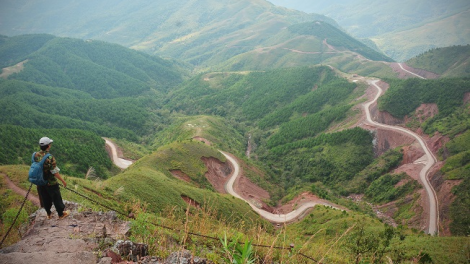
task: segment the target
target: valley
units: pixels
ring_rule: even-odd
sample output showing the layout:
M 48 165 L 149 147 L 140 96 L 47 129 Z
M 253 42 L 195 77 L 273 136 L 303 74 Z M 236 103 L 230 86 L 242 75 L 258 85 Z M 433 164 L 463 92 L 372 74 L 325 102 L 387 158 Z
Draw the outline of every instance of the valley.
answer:
M 0 141 L 5 143 L 0 154 L 0 236 L 13 227 L 0 246 L 0 262 L 14 259 L 19 263 L 28 256 L 40 256 L 40 244 L 31 244 L 28 253 L 20 249 L 46 237 L 44 230 L 68 229 L 53 238 L 87 247 L 77 247 L 80 255 L 72 255 L 74 245 L 56 250 L 70 263 L 111 264 L 120 262 L 106 257 L 113 252 L 121 255 L 122 260 L 148 264 L 182 254 L 203 258 L 202 263 L 336 263 L 467 263 L 470 255 L 470 46 L 465 28 L 469 4 L 458 1 L 430 4 L 422 0 L 376 3 L 370 0 L 336 1 L 336 10 L 328 0 L 315 3 L 293 0 L 287 4 L 296 8 L 315 7 L 329 12 L 321 15 L 314 9 L 308 13 L 275 5 L 266 0 L 214 1 L 183 0 L 178 2 L 137 0 L 130 2 L 30 1 L 2 2 L 0 10 L 0 100 Z M 28 201 L 21 203 L 30 184 L 26 177 L 33 150 L 38 150 L 37 140 L 45 135 L 54 139 L 53 154 L 68 185 L 61 194 L 73 213 L 66 223 L 45 220 L 37 204 L 37 188 L 31 188 Z M 146 244 L 149 256 L 133 257 L 117 252 L 117 239 Z M 118 239 L 99 220 L 105 214 L 129 227 Z M 51 250 L 44 261 L 53 263 Z M 281 6 L 284 1 L 271 0 Z
M 429 220 L 427 221 L 427 233 L 438 235 L 438 229 L 437 224 L 439 221 L 437 206 L 438 203 L 436 194 L 432 186 L 429 181 L 429 172 L 437 161 L 435 157 L 421 137 L 415 133 L 401 127 L 382 124 L 372 120 L 370 109 L 372 104 L 377 104 L 377 101 L 383 92 L 381 88 L 377 84 L 378 80 L 367 80 L 368 84 L 376 88 L 377 92 L 373 99 L 363 104 L 366 121 L 374 127 L 378 127 L 407 134 L 411 136 L 418 141 L 425 154 L 419 161 L 421 163 L 425 165 L 419 174 L 421 184 L 424 186 L 428 197 L 429 208 L 427 209 Z M 273 223 L 288 223 L 299 220 L 303 217 L 305 217 L 308 210 L 319 204 L 331 207 L 340 210 L 344 210 L 336 205 L 319 199 L 315 201 L 305 201 L 298 206 L 295 210 L 286 214 L 274 214 L 266 211 L 260 208 L 234 191 L 234 184 L 240 174 L 240 167 L 237 161 L 228 153 L 221 152 L 233 166 L 234 170 L 225 184 L 225 190 L 231 195 L 248 203 L 254 211 L 267 220 Z M 109 153 L 117 167 L 125 169 L 131 165 L 132 161 L 126 160 L 118 157 L 115 144 L 109 140 L 105 138 L 106 144 L 110 149 Z M 420 78 L 425 79 L 422 76 L 407 70 L 399 63 L 400 68 L 404 71 Z M 365 78 L 357 76 L 355 80 L 363 80 Z M 196 139 L 203 142 L 209 142 L 203 138 Z

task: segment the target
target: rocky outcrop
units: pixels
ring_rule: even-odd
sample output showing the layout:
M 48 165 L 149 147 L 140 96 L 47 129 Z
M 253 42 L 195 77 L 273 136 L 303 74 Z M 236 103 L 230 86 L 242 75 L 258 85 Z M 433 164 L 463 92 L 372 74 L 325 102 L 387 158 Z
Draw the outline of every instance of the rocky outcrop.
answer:
M 71 213 L 67 218 L 59 220 L 53 206 L 53 219 L 48 219 L 44 209 L 40 209 L 30 216 L 30 227 L 22 240 L 15 244 L 4 248 L 0 250 L 0 264 L 25 264 L 36 263 L 59 264 L 113 264 L 120 263 L 163 264 L 210 264 L 213 263 L 203 258 L 193 256 L 190 251 L 185 250 L 171 253 L 166 259 L 154 256 L 148 256 L 148 245 L 137 243 L 127 240 L 130 229 L 130 222 L 119 219 L 116 212 L 111 211 L 105 212 L 97 212 L 85 209 L 78 204 L 65 201 L 66 207 Z
M 53 211 L 53 219 L 47 219 L 47 215 L 44 209 L 37 210 L 30 218 L 32 222 L 30 228 L 22 240 L 15 244 L 0 250 L 0 264 L 9 264 L 13 263 L 17 264 L 46 263 L 51 264 L 58 263 L 97 264 L 97 257 L 92 251 L 98 247 L 99 243 L 110 243 L 118 238 L 126 236 L 130 228 L 129 223 L 118 219 L 115 212 L 99 212 L 85 211 L 79 212 L 80 207 L 77 203 L 65 202 L 67 210 L 71 210 L 71 215 L 64 219 L 59 220 L 57 214 Z

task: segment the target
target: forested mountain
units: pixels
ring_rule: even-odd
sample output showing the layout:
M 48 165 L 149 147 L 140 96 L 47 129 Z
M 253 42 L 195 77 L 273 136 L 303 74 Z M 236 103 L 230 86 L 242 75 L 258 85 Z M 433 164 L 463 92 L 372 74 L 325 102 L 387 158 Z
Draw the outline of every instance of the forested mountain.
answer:
M 50 0 L 41 2 L 33 1 L 20 2 L 10 1 L 2 5 L 6 7 L 1 14 L 0 33 L 10 35 L 45 32 L 61 36 L 67 36 L 85 39 L 97 39 L 121 44 L 131 48 L 162 56 L 183 60 L 203 69 L 223 63 L 233 57 L 265 47 L 272 47 L 283 43 L 291 36 L 283 36 L 286 27 L 299 23 L 321 21 L 337 26 L 333 20 L 324 16 L 280 8 L 264 0 L 250 1 L 201 1 L 187 0 L 174 2 L 141 0 L 129 2 L 122 2 L 116 5 L 114 1 L 102 1 L 99 5 L 74 1 L 63 2 Z M 370 59 L 389 60 L 385 57 L 369 49 L 364 55 L 365 46 L 357 50 L 357 42 L 352 49 Z M 298 33 L 296 37 L 301 43 L 290 42 L 286 47 L 302 51 L 310 45 L 307 40 L 301 41 L 303 35 Z M 334 37 L 328 36 L 319 36 L 314 42 L 316 52 L 321 45 L 322 37 Z M 317 58 L 308 65 L 318 63 Z M 289 66 L 287 61 L 279 66 Z M 371 57 L 367 53 L 376 53 Z
M 370 38 L 386 54 L 396 60 L 401 61 L 409 59 L 429 49 L 433 48 L 469 44 L 470 40 L 468 33 L 470 2 L 462 0 L 441 1 L 435 0 L 430 1 L 418 0 L 408 1 L 404 0 L 384 2 L 369 0 L 333 0 L 329 1 L 277 0 L 268 0 L 274 4 L 306 12 L 323 14 L 334 19 L 353 36 L 359 38 Z
M 465 46 L 456 46 L 441 48 L 432 49 L 411 59 L 406 62 L 409 66 L 416 68 L 424 69 L 428 71 L 433 72 L 443 77 L 470 77 L 470 45 Z
M 146 135 L 155 129 L 154 122 L 163 120 L 154 112 L 149 112 L 147 108 L 156 104 L 169 88 L 181 82 L 183 78 L 182 71 L 173 63 L 116 45 L 95 41 L 84 41 L 75 39 L 59 38 L 48 35 L 25 35 L 9 38 L 3 36 L 0 48 L 1 64 L 5 67 L 0 82 L 0 101 L 1 105 L 0 118 L 2 124 L 18 125 L 30 128 L 72 128 L 92 131 L 101 136 L 124 138 L 135 141 L 138 136 Z M 20 63 L 21 66 L 11 66 Z
M 49 35 L 25 35 L 13 37 L 3 37 L 0 43 L 0 65 L 4 68 L 23 62 L 24 69 L 8 76 L 8 79 L 21 80 L 54 87 L 60 87 L 83 91 L 98 99 L 123 97 L 140 95 L 151 90 L 160 91 L 165 91 L 170 87 L 178 84 L 182 79 L 181 74 L 174 64 L 168 61 L 131 50 L 118 45 L 95 41 L 53 37 Z

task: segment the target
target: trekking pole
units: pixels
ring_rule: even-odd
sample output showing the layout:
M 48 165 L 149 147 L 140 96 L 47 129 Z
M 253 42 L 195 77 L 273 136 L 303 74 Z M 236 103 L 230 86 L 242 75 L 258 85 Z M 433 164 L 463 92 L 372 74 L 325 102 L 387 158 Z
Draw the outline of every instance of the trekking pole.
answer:
M 29 194 L 33 184 L 31 182 L 31 184 L 28 190 L 20 208 L 18 211 L 16 216 L 13 222 L 10 226 L 8 230 L 2 239 L 2 241 L 0 243 L 0 248 L 1 248 L 5 240 L 9 234 L 12 228 L 16 222 L 22 209 L 23 208 Z

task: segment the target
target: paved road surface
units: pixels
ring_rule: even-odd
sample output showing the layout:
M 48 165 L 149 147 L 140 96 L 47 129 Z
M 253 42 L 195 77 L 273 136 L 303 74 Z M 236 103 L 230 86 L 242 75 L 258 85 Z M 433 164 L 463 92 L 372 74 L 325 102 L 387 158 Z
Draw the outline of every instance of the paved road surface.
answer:
M 271 222 L 278 223 L 282 223 L 291 222 L 295 220 L 304 215 L 306 211 L 314 207 L 315 205 L 320 204 L 328 206 L 335 208 L 331 205 L 323 202 L 308 202 L 302 205 L 297 209 L 287 214 L 274 214 L 266 211 L 255 206 L 248 201 L 244 199 L 234 191 L 233 187 L 234 183 L 240 174 L 240 170 L 239 165 L 236 160 L 227 154 L 221 151 L 222 154 L 232 163 L 234 167 L 234 171 L 230 177 L 229 181 L 226 183 L 225 188 L 228 193 L 234 196 L 247 202 L 251 206 L 253 210 L 259 214 L 264 218 Z M 337 209 L 341 210 L 342 209 L 336 208 Z
M 382 89 L 377 85 L 378 79 L 373 81 L 369 81 L 369 84 L 373 85 L 378 91 L 377 95 L 375 96 L 374 100 L 364 104 L 367 120 L 371 124 L 375 126 L 398 131 L 408 134 L 415 138 L 419 143 L 423 149 L 425 153 L 425 157 L 420 159 L 425 165 L 420 172 L 420 178 L 423 185 L 428 195 L 429 205 L 429 223 L 428 234 L 438 234 L 438 230 L 437 226 L 438 220 L 437 203 L 438 203 L 436 194 L 427 177 L 429 171 L 436 161 L 436 159 L 433 154 L 429 149 L 421 137 L 415 133 L 406 129 L 399 127 L 381 124 L 376 122 L 371 119 L 370 109 L 370 105 L 377 101 L 382 93 Z
M 427 79 L 417 74 L 407 70 L 403 67 L 402 63 L 398 63 L 398 64 L 402 70 L 415 76 L 422 79 Z
M 126 169 L 134 162 L 120 158 L 117 155 L 117 151 L 116 147 L 113 142 L 106 138 L 104 138 L 106 143 L 110 148 L 112 153 L 112 159 L 116 166 L 117 166 L 122 169 Z

